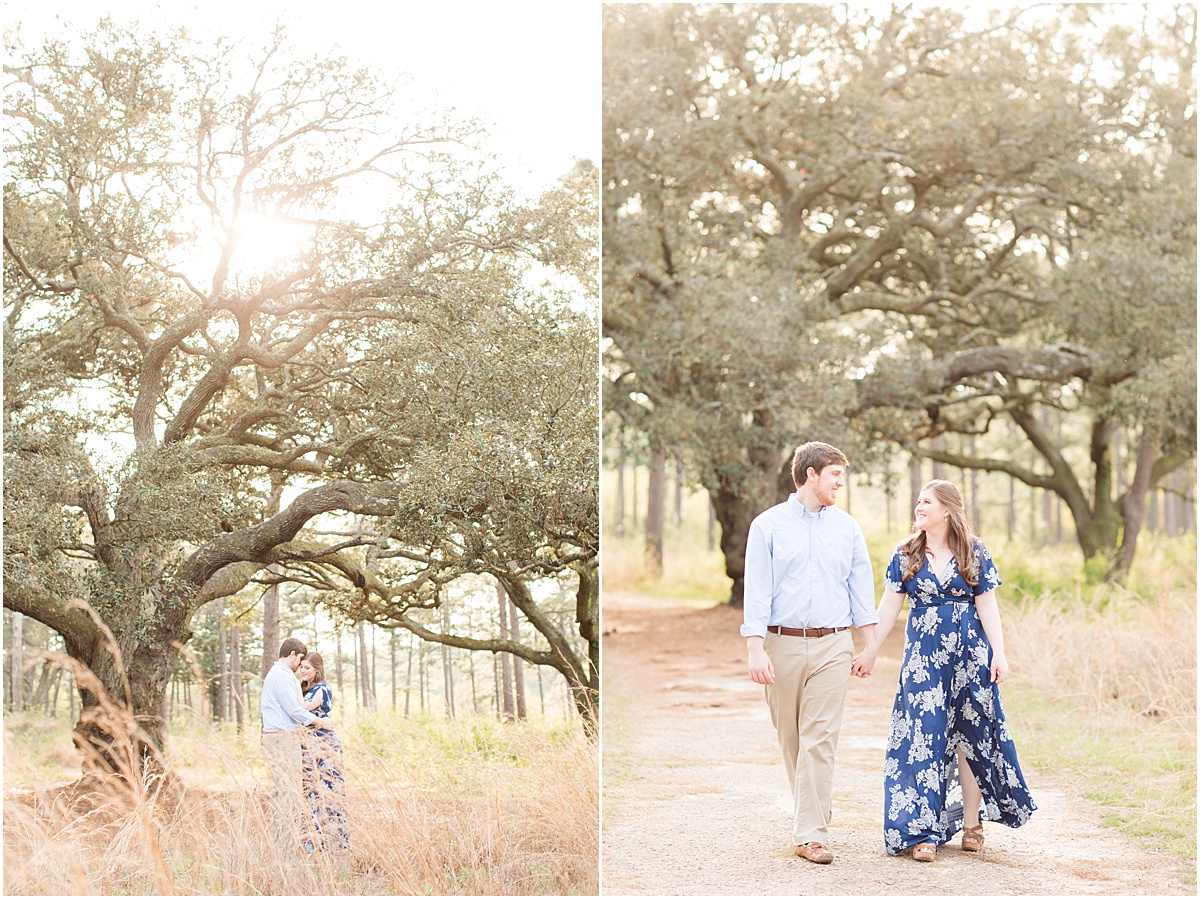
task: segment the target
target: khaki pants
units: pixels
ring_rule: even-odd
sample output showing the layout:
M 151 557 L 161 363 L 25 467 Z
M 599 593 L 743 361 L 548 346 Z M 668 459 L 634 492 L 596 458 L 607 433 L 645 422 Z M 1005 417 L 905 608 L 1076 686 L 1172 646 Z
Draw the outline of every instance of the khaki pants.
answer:
M 298 847 L 301 825 L 307 814 L 302 791 L 302 759 L 301 734 L 297 731 L 277 731 L 262 733 L 262 743 L 271 773 L 273 809 L 272 832 L 278 846 L 286 852 Z
M 847 630 L 822 637 L 799 637 L 767 633 L 763 645 L 774 667 L 775 683 L 765 687 L 767 701 L 775 727 L 794 801 L 793 838 L 795 844 L 827 840 L 830 816 L 835 751 L 841 724 L 853 650 L 851 632 Z

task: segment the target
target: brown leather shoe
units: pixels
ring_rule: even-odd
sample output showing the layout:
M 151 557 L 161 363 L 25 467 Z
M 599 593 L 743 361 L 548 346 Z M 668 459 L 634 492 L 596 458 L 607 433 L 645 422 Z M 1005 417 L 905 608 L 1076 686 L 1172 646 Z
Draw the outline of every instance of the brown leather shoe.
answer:
M 984 839 L 982 823 L 971 827 L 964 826 L 962 841 L 962 850 L 968 852 L 980 852 L 984 844 Z
M 830 864 L 834 858 L 832 851 L 817 841 L 810 841 L 809 843 L 796 845 L 794 852 L 800 857 L 818 864 Z
M 912 856 L 914 860 L 924 862 L 933 862 L 936 857 L 936 844 L 926 842 L 914 846 L 912 850 Z

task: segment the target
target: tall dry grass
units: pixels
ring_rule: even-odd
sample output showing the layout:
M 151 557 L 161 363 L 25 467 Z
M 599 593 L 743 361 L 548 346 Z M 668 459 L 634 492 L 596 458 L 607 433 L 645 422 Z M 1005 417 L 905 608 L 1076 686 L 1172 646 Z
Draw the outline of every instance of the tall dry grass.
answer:
M 1001 598 L 1006 650 L 1013 672 L 1004 689 L 1005 708 L 1023 763 L 1063 781 L 1099 806 L 1103 822 L 1180 859 L 1179 877 L 1194 884 L 1196 848 L 1196 547 L 1194 535 L 1170 538 L 1153 535 L 1139 543 L 1138 557 L 1124 587 L 1090 581 L 1076 549 L 1054 546 L 1030 553 L 1018 546 L 1002 547 L 996 562 L 1007 579 Z
M 598 891 L 598 755 L 579 728 L 504 725 L 482 718 L 457 721 L 406 719 L 383 712 L 338 725 L 343 744 L 351 850 L 312 855 L 282 850 L 272 842 L 267 768 L 253 732 L 241 735 L 195 722 L 176 722 L 165 761 L 181 788 L 153 794 L 132 792 L 115 780 L 81 798 L 45 783 L 63 772 L 67 726 L 5 716 L 4 887 L 8 894 L 127 894 L 172 893 L 256 895 L 431 894 L 447 895 L 594 894 Z
M 1046 594 L 1005 608 L 1005 641 L 1010 663 L 1021 671 L 1021 677 L 1055 699 L 1065 701 L 1093 715 L 1136 715 L 1193 728 L 1196 714 L 1196 597 L 1175 591 L 1150 600 L 1118 587 L 1100 586 Z
M 1194 731 L 1196 708 L 1196 547 L 1194 535 L 1174 538 L 1147 536 L 1139 543 L 1139 552 L 1125 585 L 1088 582 L 1078 551 L 1068 547 L 1048 548 L 1032 554 L 1010 546 L 997 555 L 997 564 L 1007 566 L 1011 586 L 1001 587 L 1006 650 L 1014 669 L 1020 668 L 1021 679 L 1036 686 L 1049 698 L 1066 702 L 1094 716 L 1130 716 Z

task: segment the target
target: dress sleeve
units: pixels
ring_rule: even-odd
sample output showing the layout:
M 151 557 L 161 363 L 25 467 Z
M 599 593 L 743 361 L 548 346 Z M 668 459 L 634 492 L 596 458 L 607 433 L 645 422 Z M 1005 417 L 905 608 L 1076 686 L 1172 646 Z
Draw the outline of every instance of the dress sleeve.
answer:
M 902 594 L 906 592 L 904 588 L 902 580 L 903 556 L 898 548 L 894 553 L 884 574 L 884 589 L 887 591 Z
M 1001 579 L 987 547 L 980 541 L 976 541 L 974 551 L 977 565 L 978 577 L 977 583 L 973 589 L 976 596 L 999 587 L 1002 583 Z

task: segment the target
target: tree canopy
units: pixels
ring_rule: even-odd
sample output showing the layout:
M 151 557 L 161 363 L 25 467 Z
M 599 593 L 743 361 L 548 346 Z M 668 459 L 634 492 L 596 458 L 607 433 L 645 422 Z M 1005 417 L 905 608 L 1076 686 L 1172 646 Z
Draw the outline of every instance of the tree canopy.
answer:
M 356 599 L 357 614 L 404 624 L 407 607 L 438 603 L 438 586 L 468 571 L 502 578 L 522 597 L 537 578 L 565 577 L 591 598 L 597 550 L 596 171 L 584 163 L 532 200 L 506 187 L 479 123 L 405 105 L 400 90 L 338 54 L 300 60 L 279 28 L 262 46 L 222 41 L 213 46 L 105 21 L 91 34 L 10 49 L 6 95 L 4 410 L 5 442 L 5 605 L 54 627 L 100 685 L 84 692 L 80 737 L 95 736 L 98 689 L 129 700 L 152 746 L 160 742 L 162 689 L 192 616 L 204 604 L 255 583 L 293 581 Z M 598 684 L 589 603 L 568 633 L 545 621 L 544 650 L 522 648 L 567 675 L 582 710 L 592 708 Z M 533 600 L 522 606 L 539 629 Z
M 613 411 L 686 459 L 713 497 L 736 599 L 740 597 L 741 544 L 751 517 L 791 487 L 781 466 L 799 439 L 828 439 L 862 458 L 892 447 L 965 468 L 1000 471 L 1060 495 L 1072 513 L 1085 557 L 1105 556 L 1114 575 L 1127 569 L 1141 524 L 1146 491 L 1195 454 L 1195 266 L 1194 11 L 1182 6 L 1113 14 L 1093 7 L 1038 8 L 986 14 L 934 8 L 870 11 L 841 6 L 763 4 L 714 7 L 609 6 L 605 17 L 604 310 Z M 978 436 L 1008 419 L 1044 464 L 1035 472 L 1018 446 L 995 459 L 947 449 L 944 435 Z M 1086 450 L 1061 444 L 1039 423 L 1044 409 L 1059 409 L 1085 423 Z M 1138 450 L 1136 470 L 1118 496 L 1111 445 L 1119 429 Z

